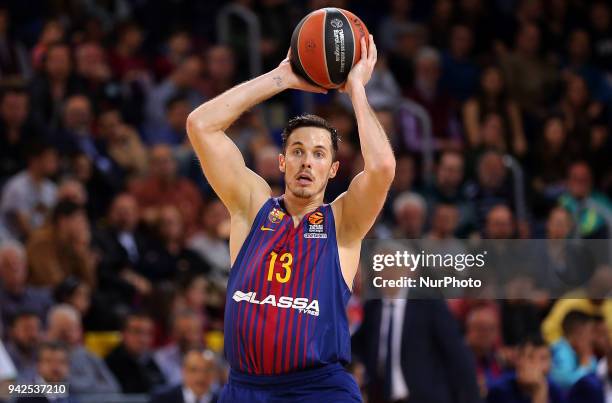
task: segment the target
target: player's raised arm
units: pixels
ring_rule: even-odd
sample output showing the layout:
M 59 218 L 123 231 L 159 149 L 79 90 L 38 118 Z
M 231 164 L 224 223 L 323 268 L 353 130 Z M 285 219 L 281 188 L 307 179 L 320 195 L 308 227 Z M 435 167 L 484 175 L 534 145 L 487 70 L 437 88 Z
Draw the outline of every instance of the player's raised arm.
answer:
M 339 214 L 338 241 L 341 247 L 349 247 L 362 240 L 373 224 L 383 205 L 395 173 L 395 159 L 387 136 L 367 100 L 364 86 L 369 81 L 377 59 L 377 51 L 371 35 L 368 48 L 363 37 L 361 46 L 362 52 L 361 59 L 352 69 L 343 90 L 350 96 L 357 120 L 362 155 L 364 160 L 364 170 L 353 179 L 347 191 L 333 203 L 337 205 L 336 210 Z
M 196 108 L 187 118 L 187 132 L 190 140 L 201 163 L 206 178 L 232 215 L 239 212 L 248 215 L 252 208 L 259 208 L 270 195 L 270 189 L 263 179 L 246 167 L 243 157 L 235 144 L 225 133 L 228 127 L 237 120 L 240 115 L 252 107 L 286 89 L 298 89 L 315 92 L 325 92 L 325 90 L 305 83 L 294 74 L 287 57 L 276 69 L 235 87 Z

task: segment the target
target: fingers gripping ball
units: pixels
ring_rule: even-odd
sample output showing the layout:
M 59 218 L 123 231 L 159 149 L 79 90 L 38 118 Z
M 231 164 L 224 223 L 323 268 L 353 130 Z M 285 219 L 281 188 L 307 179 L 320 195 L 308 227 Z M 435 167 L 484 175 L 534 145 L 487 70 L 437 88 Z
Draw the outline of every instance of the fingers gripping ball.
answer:
M 350 71 L 354 64 L 358 62 L 361 56 L 361 46 L 360 39 L 365 36 L 367 42 L 369 34 L 366 26 L 359 18 L 349 11 L 338 8 L 325 8 L 314 11 L 303 18 L 294 30 L 291 41 L 291 63 L 294 71 L 312 84 L 329 89 L 338 88 L 345 82 Z

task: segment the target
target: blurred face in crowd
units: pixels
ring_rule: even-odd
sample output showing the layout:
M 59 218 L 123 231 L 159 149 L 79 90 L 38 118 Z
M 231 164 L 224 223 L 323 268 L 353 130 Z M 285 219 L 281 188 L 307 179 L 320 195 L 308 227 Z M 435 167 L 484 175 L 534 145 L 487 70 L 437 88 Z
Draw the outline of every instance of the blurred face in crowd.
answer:
M 184 60 L 176 69 L 173 74 L 174 79 L 177 86 L 181 88 L 185 88 L 190 89 L 196 85 L 200 77 L 202 70 L 202 64 L 200 58 L 195 56 L 193 56 Z
M 568 179 L 568 189 L 570 194 L 577 199 L 584 199 L 590 195 L 592 186 L 592 177 L 590 167 L 585 163 L 576 163 L 570 167 Z
M 49 149 L 45 150 L 42 154 L 35 157 L 30 160 L 29 165 L 30 169 L 34 171 L 39 176 L 47 178 L 53 176 L 57 173 L 59 161 L 58 160 L 58 155 L 55 149 Z
M 550 372 L 551 366 L 551 354 L 549 348 L 545 345 L 538 346 L 530 344 L 519 347 L 516 362 L 517 379 L 519 383 L 529 383 L 533 380 L 527 378 L 527 374 L 531 371 L 535 370 L 539 372 L 540 376 L 545 376 Z
M 137 51 L 140 47 L 143 40 L 143 36 L 141 31 L 139 27 L 134 25 L 129 25 L 131 26 L 126 27 L 123 32 L 120 38 L 120 44 L 127 49 L 132 52 Z
M 25 315 L 17 318 L 10 330 L 10 338 L 21 351 L 28 353 L 34 352 L 42 338 L 42 330 L 40 318 L 35 315 Z
M 74 316 L 65 312 L 56 312 L 51 317 L 48 324 L 48 338 L 53 341 L 59 341 L 71 346 L 77 346 L 81 343 L 82 333 L 82 327 L 79 316 Z
M 544 136 L 546 143 L 546 151 L 556 151 L 560 150 L 563 146 L 566 140 L 566 133 L 565 128 L 561 119 L 562 118 L 554 117 L 548 119 L 545 124 L 544 131 Z
M 206 278 L 203 276 L 198 276 L 194 278 L 185 292 L 185 298 L 187 302 L 189 308 L 194 310 L 199 311 L 203 309 L 207 301 L 207 290 L 208 284 Z
M 70 50 L 68 46 L 62 45 L 54 45 L 47 51 L 46 56 L 45 70 L 48 76 L 53 80 L 63 80 L 67 79 L 71 71 Z
M 568 47 L 568 52 L 572 60 L 578 62 L 583 62 L 588 60 L 590 52 L 590 41 L 589 36 L 587 32 L 583 30 L 574 30 L 570 35 Z
M 254 156 L 255 159 L 254 164 L 255 172 L 263 178 L 269 183 L 276 185 L 280 185 L 282 180 L 282 172 L 279 171 L 278 162 L 280 151 L 276 146 L 270 145 L 262 147 Z
M 408 156 L 402 156 L 397 159 L 396 164 L 396 173 L 392 184 L 392 188 L 397 191 L 400 192 L 408 190 L 411 188 L 414 180 L 415 174 L 414 160 Z
M 202 323 L 199 317 L 195 315 L 183 315 L 176 318 L 173 327 L 173 336 L 181 351 L 186 351 L 192 348 L 196 348 L 200 347 L 203 341 L 203 334 Z
M 70 215 L 59 218 L 56 227 L 58 237 L 63 240 L 70 242 L 82 239 L 84 234 L 89 234 L 90 230 L 88 221 L 85 213 L 83 210 L 79 210 Z
M 66 101 L 64 113 L 64 126 L 68 129 L 76 131 L 89 131 L 92 119 L 92 112 L 90 103 L 88 98 L 82 95 L 76 95 L 71 97 Z
M 177 165 L 170 148 L 164 145 L 158 145 L 153 147 L 150 153 L 150 160 L 151 162 L 150 167 L 151 175 L 162 182 L 171 182 L 176 178 L 177 172 Z
M 169 106 L 166 115 L 168 123 L 173 130 L 179 133 L 185 133 L 186 121 L 188 116 L 191 111 L 191 107 L 189 103 L 185 100 L 181 100 L 173 103 Z
M 506 178 L 506 169 L 504 165 L 502 157 L 500 154 L 492 152 L 488 152 L 481 157 L 478 166 L 478 174 L 479 184 L 486 189 L 496 189 L 503 185 Z
M 395 217 L 403 236 L 407 238 L 418 238 L 421 236 L 425 220 L 425 212 L 419 204 L 410 202 L 401 206 Z
M 527 23 L 522 26 L 519 30 L 517 37 L 517 50 L 522 53 L 528 56 L 536 56 L 539 50 L 540 46 L 540 32 L 537 26 L 531 23 Z
M 110 77 L 110 69 L 106 62 L 104 51 L 98 44 L 92 43 L 87 43 L 78 47 L 76 51 L 76 64 L 77 72 L 82 76 L 90 80 L 102 80 Z
M 235 62 L 233 53 L 229 47 L 219 45 L 213 47 L 207 52 L 206 61 L 206 69 L 211 80 L 223 82 L 232 80 L 235 74 Z
M 57 199 L 63 201 L 67 200 L 72 202 L 76 204 L 84 206 L 87 202 L 88 198 L 87 192 L 83 186 L 79 181 L 73 179 L 69 179 L 62 182 L 58 189 L 57 194 Z
M 167 206 L 162 208 L 159 214 L 159 227 L 160 237 L 167 242 L 180 242 L 183 238 L 183 219 L 178 209 L 173 206 Z
M 120 127 L 123 123 L 120 113 L 116 110 L 108 110 L 100 114 L 98 118 L 98 130 L 99 134 L 102 138 L 112 140 L 115 136 Z
M 335 177 L 339 165 L 339 161 L 333 161 L 333 147 L 330 132 L 324 128 L 314 127 L 301 127 L 294 130 L 289 136 L 284 154 L 279 155 L 279 170 L 285 174 L 286 189 L 298 198 L 309 198 L 323 193 L 329 179 Z
M 73 306 L 81 315 L 87 314 L 91 303 L 91 288 L 85 283 L 80 282 L 76 288 L 73 292 L 68 298 L 66 302 Z
M 455 57 L 460 58 L 468 57 L 471 52 L 473 44 L 472 32 L 467 26 L 461 25 L 457 25 L 452 28 L 450 43 L 451 52 Z
M 220 225 L 230 218 L 228 210 L 225 207 L 222 202 L 218 200 L 214 200 L 206 205 L 203 212 L 202 217 L 202 223 L 203 227 L 207 233 L 213 236 L 219 236 Z
M 568 100 L 572 107 L 577 108 L 581 107 L 587 103 L 589 99 L 588 88 L 586 83 L 582 77 L 578 76 L 571 76 L 567 83 L 566 98 Z
M 497 150 L 501 152 L 505 151 L 504 131 L 505 127 L 501 116 L 495 113 L 489 113 L 486 117 L 481 127 L 482 142 L 485 147 Z
M 26 259 L 23 251 L 13 247 L 7 246 L 0 249 L 0 280 L 3 288 L 11 294 L 19 294 L 23 292 L 26 284 L 27 272 Z
M 216 371 L 214 358 L 211 353 L 207 352 L 191 351 L 184 357 L 182 372 L 183 374 L 184 385 L 188 388 L 198 397 L 203 395 L 208 392 L 213 381 L 215 372 Z
M 122 334 L 123 340 L 123 344 L 129 353 L 135 356 L 140 356 L 150 351 L 152 347 L 153 343 L 154 324 L 151 318 L 134 316 L 128 319 Z
M 28 95 L 24 92 L 16 92 L 12 91 L 5 94 L 0 105 L 0 112 L 3 122 L 9 127 L 18 127 L 22 126 L 28 116 L 29 108 L 29 100 Z
M 452 237 L 456 229 L 459 219 L 459 211 L 454 205 L 446 204 L 440 204 L 435 209 L 432 222 L 432 233 L 443 239 Z
M 81 153 L 73 157 L 72 164 L 72 170 L 77 180 L 78 180 L 82 183 L 87 183 L 91 179 L 93 172 L 92 163 L 90 159 L 85 154 Z
M 610 7 L 602 2 L 597 2 L 592 5 L 590 16 L 592 24 L 598 31 L 605 31 L 609 28 L 610 24 L 611 16 Z
M 434 15 L 439 19 L 443 20 L 447 20 L 451 18 L 453 11 L 453 2 L 449 0 L 437 0 L 434 7 Z
M 135 198 L 129 194 L 125 193 L 117 196 L 112 203 L 109 219 L 111 224 L 116 230 L 120 231 L 133 232 L 136 228 L 138 224 L 139 218 L 138 204 Z
M 187 54 L 191 51 L 192 46 L 191 42 L 191 38 L 187 32 L 182 31 L 173 34 L 168 40 L 168 44 L 169 52 L 171 56 L 176 56 L 180 57 Z
M 39 40 L 43 44 L 48 45 L 62 41 L 64 34 L 64 30 L 61 24 L 56 20 L 51 20 L 46 22 L 44 26 L 41 34 Z
M 569 236 L 572 226 L 572 220 L 570 214 L 564 209 L 559 207 L 552 210 L 548 218 L 546 226 L 548 239 L 565 239 Z
M 502 73 L 500 69 L 496 67 L 488 67 L 483 73 L 481 77 L 481 85 L 485 93 L 491 96 L 495 96 L 499 95 L 502 91 L 504 87 L 504 81 Z
M 509 239 L 513 238 L 514 230 L 513 215 L 509 208 L 505 206 L 496 206 L 491 209 L 487 215 L 486 220 L 486 231 L 488 239 Z
M 434 88 L 437 84 L 441 74 L 440 63 L 438 59 L 432 55 L 428 55 L 423 57 L 418 58 L 416 64 L 416 78 L 415 80 L 423 86 L 429 89 Z
M 37 367 L 39 375 L 47 382 L 63 382 L 68 378 L 69 372 L 69 359 L 67 351 L 60 349 L 52 349 L 46 348 L 39 352 L 39 355 Z
M 482 356 L 492 353 L 499 338 L 499 321 L 497 316 L 493 309 L 488 308 L 477 308 L 469 314 L 466 323 L 466 342 L 468 345 L 477 356 Z
M 436 179 L 438 187 L 443 193 L 447 193 L 454 194 L 458 189 L 463 181 L 464 169 L 464 163 L 463 156 L 457 153 L 444 153 L 441 157 L 438 166 Z

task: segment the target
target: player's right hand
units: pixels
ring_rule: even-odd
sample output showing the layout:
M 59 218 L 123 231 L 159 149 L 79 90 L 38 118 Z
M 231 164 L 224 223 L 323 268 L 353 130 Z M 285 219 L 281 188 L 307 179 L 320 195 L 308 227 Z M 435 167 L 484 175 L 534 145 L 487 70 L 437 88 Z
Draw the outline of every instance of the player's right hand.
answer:
M 280 79 L 285 81 L 282 84 L 287 88 L 299 90 L 316 93 L 320 93 L 327 94 L 327 89 L 314 85 L 310 84 L 296 73 L 294 72 L 290 62 L 291 49 L 288 50 L 287 56 L 279 65 L 277 69 L 280 73 Z

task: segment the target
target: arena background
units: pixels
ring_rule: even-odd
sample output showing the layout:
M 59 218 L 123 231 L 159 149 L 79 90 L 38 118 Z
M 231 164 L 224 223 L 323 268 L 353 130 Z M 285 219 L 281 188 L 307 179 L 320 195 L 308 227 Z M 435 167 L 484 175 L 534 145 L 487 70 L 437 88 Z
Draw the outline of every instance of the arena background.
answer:
M 366 93 L 392 143 L 397 157 L 397 173 L 382 214 L 368 237 L 372 239 L 445 239 L 462 238 L 507 239 L 609 239 L 612 228 L 611 109 L 612 91 L 612 7 L 605 1 L 551 0 L 445 0 L 333 1 L 245 0 L 232 2 L 185 0 L 163 1 L 130 0 L 4 1 L 0 6 L 0 379 L 4 394 L 10 384 L 38 382 L 37 349 L 70 349 L 69 393 L 80 402 L 146 402 L 164 388 L 182 383 L 182 355 L 191 348 L 206 348 L 205 369 L 192 375 L 213 394 L 224 384 L 228 369 L 222 359 L 224 289 L 229 270 L 228 214 L 206 183 L 185 133 L 185 121 L 192 108 L 241 82 L 275 67 L 285 57 L 294 25 L 309 11 L 326 6 L 343 7 L 362 17 L 379 47 L 379 61 Z M 405 310 L 423 319 L 406 321 L 391 351 L 385 343 L 367 345 L 382 327 L 357 287 L 348 307 L 355 356 L 351 368 L 368 402 L 388 401 L 380 391 L 389 371 L 379 368 L 377 380 L 372 375 L 380 349 L 402 355 L 397 369 L 407 379 L 409 402 L 472 402 L 466 385 L 475 385 L 482 401 L 509 402 L 515 391 L 505 386 L 515 370 L 518 385 L 530 385 L 520 345 L 528 338 L 537 347 L 540 333 L 552 352 L 551 379 L 571 402 L 612 402 L 612 372 L 605 363 L 611 358 L 612 300 L 588 298 L 579 292 L 557 299 L 542 291 L 514 299 L 457 299 L 442 301 L 406 301 Z M 281 130 L 289 118 L 307 111 L 326 117 L 341 133 L 339 176 L 329 183 L 326 201 L 342 193 L 362 166 L 355 122 L 349 100 L 333 90 L 325 96 L 288 91 L 243 115 L 227 132 L 245 156 L 248 166 L 269 182 L 276 195 L 283 191 L 283 178 L 277 167 Z M 601 266 L 590 285 L 608 295 L 612 284 L 609 267 Z M 417 350 L 427 340 L 425 355 Z

